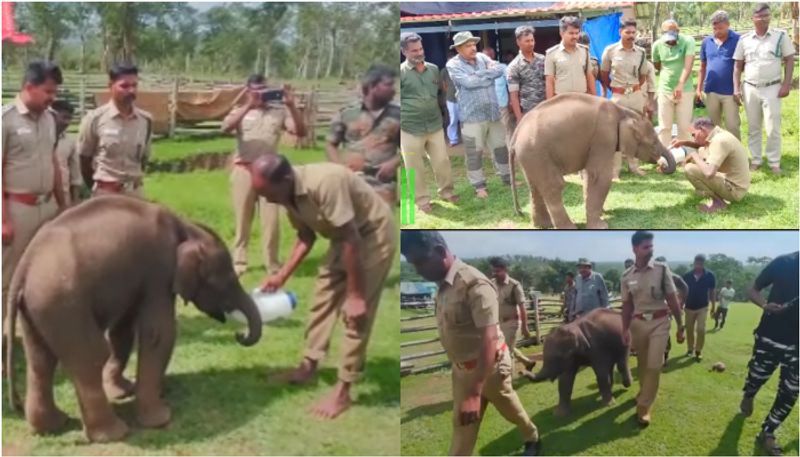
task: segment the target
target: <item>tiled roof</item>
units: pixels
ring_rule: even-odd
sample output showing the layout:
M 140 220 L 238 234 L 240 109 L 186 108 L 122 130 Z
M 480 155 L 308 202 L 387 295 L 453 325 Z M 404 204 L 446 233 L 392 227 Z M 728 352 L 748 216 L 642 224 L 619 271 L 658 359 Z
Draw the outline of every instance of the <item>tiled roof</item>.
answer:
M 634 2 L 604 2 L 600 1 L 596 2 L 565 1 L 556 3 L 546 7 L 515 9 L 505 9 L 486 11 L 462 13 L 451 13 L 405 16 L 401 16 L 401 22 L 429 22 L 453 20 L 487 19 L 492 18 L 507 18 L 527 15 L 539 13 L 550 13 L 562 11 L 587 10 L 601 10 L 620 7 L 633 6 Z

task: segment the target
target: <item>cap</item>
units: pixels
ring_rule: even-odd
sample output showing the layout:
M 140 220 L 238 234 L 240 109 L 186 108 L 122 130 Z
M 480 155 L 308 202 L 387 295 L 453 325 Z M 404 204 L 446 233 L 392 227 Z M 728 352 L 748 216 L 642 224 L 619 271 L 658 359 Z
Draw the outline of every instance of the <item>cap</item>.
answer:
M 575 264 L 578 266 L 586 265 L 591 267 L 592 266 L 592 262 L 591 262 L 586 258 L 579 258 L 578 262 Z
M 753 14 L 757 14 L 770 9 L 770 7 L 768 3 L 757 3 L 753 9 Z
M 667 42 L 672 41 L 677 41 L 678 36 L 678 32 L 674 30 L 668 30 L 663 34 L 661 38 L 665 41 Z

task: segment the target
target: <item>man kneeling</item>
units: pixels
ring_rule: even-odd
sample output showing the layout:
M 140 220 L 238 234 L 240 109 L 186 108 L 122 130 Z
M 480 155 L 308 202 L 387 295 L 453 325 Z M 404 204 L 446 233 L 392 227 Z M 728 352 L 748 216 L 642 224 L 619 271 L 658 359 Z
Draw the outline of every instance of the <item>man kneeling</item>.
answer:
M 708 206 L 702 204 L 697 207 L 701 212 L 712 213 L 727 207 L 728 202 L 739 201 L 744 197 L 750 185 L 750 174 L 746 150 L 739 140 L 731 133 L 715 125 L 707 118 L 699 118 L 694 121 L 692 128 L 692 135 L 695 141 L 682 140 L 673 140 L 672 147 L 688 146 L 699 150 L 687 155 L 685 169 L 686 177 L 700 195 L 711 197 L 711 202 Z

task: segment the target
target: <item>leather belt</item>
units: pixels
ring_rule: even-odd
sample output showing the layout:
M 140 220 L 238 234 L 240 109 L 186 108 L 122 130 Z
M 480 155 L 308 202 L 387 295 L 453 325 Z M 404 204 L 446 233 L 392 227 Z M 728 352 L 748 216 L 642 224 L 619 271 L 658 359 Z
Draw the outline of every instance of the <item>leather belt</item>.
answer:
M 519 321 L 519 317 L 517 316 L 513 316 L 515 317 L 509 317 L 502 319 L 502 323 L 514 321 Z
M 125 190 L 135 190 L 142 186 L 140 183 L 135 181 L 125 183 L 121 182 L 113 181 L 103 181 L 95 180 L 95 189 L 98 189 L 110 192 L 119 193 L 123 192 Z
M 477 367 L 478 359 L 473 359 L 463 362 L 459 363 L 455 363 L 454 366 L 459 369 L 466 370 L 472 370 Z M 497 352 L 496 356 L 496 360 L 498 360 L 503 352 L 508 350 L 508 345 L 504 342 L 503 344 L 499 346 Z
M 17 193 L 5 192 L 4 196 L 9 200 L 17 202 L 31 206 L 38 206 L 49 202 L 52 197 L 52 192 L 42 193 L 44 194 L 30 193 Z
M 641 88 L 639 84 L 637 84 L 632 86 L 628 86 L 624 88 L 620 87 L 611 87 L 611 89 L 612 93 L 626 95 L 633 93 L 640 90 Z
M 640 320 L 649 321 L 665 317 L 669 315 L 669 310 L 660 310 L 650 313 L 642 313 L 634 314 L 633 317 Z
M 743 81 L 747 84 L 757 88 L 768 87 L 779 83 L 782 81 L 779 79 L 777 80 L 772 81 L 765 83 L 755 83 L 748 81 Z
M 249 168 L 251 164 L 251 162 L 245 161 L 236 161 L 235 160 L 234 165 L 239 166 L 245 168 Z

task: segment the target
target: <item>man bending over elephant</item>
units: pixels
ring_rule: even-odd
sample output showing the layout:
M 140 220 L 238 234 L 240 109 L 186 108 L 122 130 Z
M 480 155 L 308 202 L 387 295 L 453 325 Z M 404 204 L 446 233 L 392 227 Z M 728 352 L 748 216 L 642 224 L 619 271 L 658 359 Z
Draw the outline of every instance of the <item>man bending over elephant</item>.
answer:
M 623 323 L 623 339 L 627 345 L 633 342 L 637 349 L 640 391 L 636 398 L 637 402 L 637 420 L 643 427 L 651 423 L 651 408 L 657 394 L 660 375 L 670 329 L 670 322 L 667 318 L 671 313 L 678 325 L 676 338 L 679 345 L 684 339 L 684 326 L 672 274 L 667 264 L 653 261 L 653 234 L 645 231 L 636 231 L 632 237 L 632 245 L 635 256 L 635 264 L 624 272 L 621 280 L 623 305 L 622 315 Z
M 474 449 L 481 420 L 488 403 L 492 403 L 505 419 L 515 424 L 522 435 L 525 445 L 522 455 L 539 455 L 541 442 L 537 429 L 522 406 L 512 384 L 512 363 L 503 334 L 499 328 L 499 305 L 497 292 L 492 282 L 478 270 L 456 258 L 450 251 L 441 234 L 435 231 L 406 231 L 401 232 L 401 251 L 406 260 L 414 266 L 419 275 L 429 281 L 436 281 L 439 285 L 435 299 L 438 334 L 452 367 L 453 417 L 453 434 L 448 455 L 471 455 Z
M 711 213 L 724 209 L 729 205 L 725 201 L 740 201 L 745 195 L 751 183 L 747 153 L 743 145 L 733 134 L 717 126 L 709 118 L 699 118 L 693 122 L 692 135 L 695 141 L 673 140 L 672 147 L 688 146 L 699 150 L 688 155 L 684 168 L 687 178 L 698 194 L 711 197 L 711 203 L 707 205 L 698 205 L 698 210 L 705 213 Z
M 285 156 L 270 154 L 257 158 L 250 169 L 254 190 L 269 201 L 286 207 L 289 219 L 297 231 L 298 239 L 288 260 L 278 273 L 267 277 L 261 287 L 266 291 L 281 288 L 311 250 L 318 234 L 331 240 L 328 256 L 319 269 L 306 336 L 306 346 L 302 363 L 290 374 L 289 383 L 303 384 L 311 380 L 317 372 L 318 363 L 328 352 L 332 330 L 341 312 L 344 316 L 347 327 L 341 347 L 341 360 L 338 372 L 338 381 L 332 393 L 312 407 L 313 414 L 321 418 L 334 419 L 351 405 L 350 388 L 364 370 L 367 346 L 385 281 L 395 255 L 397 230 L 390 208 L 367 182 L 342 165 L 331 163 L 321 163 L 292 167 Z

